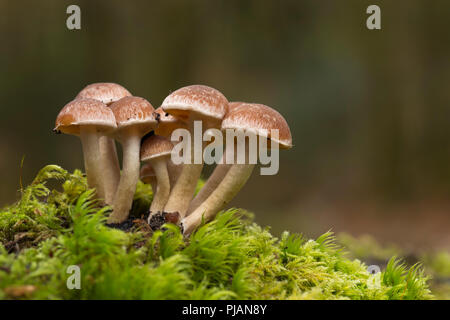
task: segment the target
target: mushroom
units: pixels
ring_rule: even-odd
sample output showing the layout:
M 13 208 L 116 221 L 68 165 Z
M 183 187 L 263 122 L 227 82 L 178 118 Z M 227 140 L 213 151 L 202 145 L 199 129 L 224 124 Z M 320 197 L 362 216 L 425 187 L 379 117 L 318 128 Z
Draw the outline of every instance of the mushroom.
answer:
M 223 179 L 231 166 L 231 164 L 226 164 L 226 154 L 224 152 L 220 163 L 218 163 L 213 171 L 203 186 L 199 191 L 192 201 L 191 201 L 188 209 L 187 214 L 188 215 L 194 211 L 200 204 L 206 200 L 209 196 L 217 187 Z M 228 106 L 228 113 L 232 111 L 236 107 L 244 102 L 230 102 Z
M 99 147 L 103 171 L 102 182 L 105 193 L 105 203 L 112 206 L 114 196 L 120 179 L 120 167 L 115 142 L 113 138 L 108 136 L 101 136 L 99 140 Z M 117 101 L 126 96 L 131 96 L 131 93 L 126 89 L 120 85 L 115 83 L 95 83 L 87 86 L 79 92 L 76 98 L 89 98 L 101 101 L 107 105 Z
M 153 189 L 154 194 L 152 203 L 150 207 L 148 220 L 150 225 L 150 223 L 152 216 L 163 211 L 165 205 L 168 199 L 170 191 L 170 182 L 167 163 L 170 159 L 171 152 L 173 148 L 173 144 L 167 139 L 160 136 L 154 135 L 145 139 L 142 144 L 140 153 L 141 161 L 144 162 L 150 163 L 156 176 L 156 189 Z
M 54 132 L 60 132 L 80 136 L 83 150 L 85 169 L 89 187 L 96 188 L 98 197 L 103 199 L 104 195 L 101 180 L 101 172 L 99 146 L 99 137 L 116 129 L 116 123 L 113 112 L 103 103 L 97 100 L 91 99 L 75 99 L 62 108 L 56 119 Z
M 141 138 L 157 126 L 157 122 L 153 114 L 154 109 L 148 101 L 142 98 L 133 96 L 131 97 L 125 97 L 113 103 L 110 107 L 115 117 L 117 125 L 117 129 L 115 135 L 116 139 L 122 144 L 123 150 L 123 162 L 122 173 L 118 187 L 113 202 L 113 211 L 108 220 L 108 223 L 113 224 L 121 223 L 126 220 L 132 205 L 133 197 L 136 189 L 136 185 L 139 178 L 140 164 L 140 150 Z
M 283 116 L 273 109 L 267 106 L 260 104 L 241 103 L 241 104 L 229 112 L 222 123 L 222 130 L 230 129 L 249 132 L 261 137 L 267 137 L 268 140 L 278 145 L 283 149 L 290 149 L 292 146 L 292 139 L 289 127 Z M 250 176 L 255 165 L 247 163 L 248 164 L 233 164 L 217 187 L 202 204 L 195 209 L 192 213 L 182 220 L 182 226 L 184 235 L 188 235 L 200 225 L 203 217 L 205 221 L 210 221 L 224 206 L 230 202 L 243 186 Z M 277 129 L 279 133 L 278 140 L 271 136 L 271 129 Z M 248 144 L 246 144 L 246 159 L 249 158 Z
M 177 90 L 168 96 L 163 102 L 161 106 L 164 111 L 186 123 L 187 127 L 191 134 L 191 160 L 194 155 L 194 120 L 202 121 L 204 130 L 211 128 L 219 128 L 228 107 L 228 102 L 225 96 L 217 90 L 208 86 L 198 85 L 192 85 Z M 172 189 L 167 203 L 164 209 L 166 213 L 178 214 L 182 218 L 184 217 L 194 194 L 197 183 L 200 177 L 203 166 L 203 162 L 202 155 L 200 155 L 201 163 L 197 164 L 193 163 L 189 164 L 183 164 L 180 175 Z

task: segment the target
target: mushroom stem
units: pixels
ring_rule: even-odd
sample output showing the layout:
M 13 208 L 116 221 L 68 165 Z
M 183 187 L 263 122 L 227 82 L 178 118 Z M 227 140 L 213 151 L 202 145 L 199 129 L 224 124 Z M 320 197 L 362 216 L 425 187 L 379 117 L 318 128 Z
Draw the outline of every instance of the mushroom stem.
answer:
M 170 158 L 169 159 L 167 162 L 167 166 L 169 177 L 170 182 L 170 186 L 173 187 L 181 173 L 182 165 L 175 165 Z
M 164 208 L 164 212 L 169 213 L 177 213 L 180 215 L 180 219 L 184 218 L 188 209 L 190 202 L 192 199 L 203 168 L 203 158 L 201 164 L 194 164 L 194 155 L 195 149 L 194 142 L 195 142 L 194 138 L 193 121 L 189 121 L 190 125 L 189 127 L 191 135 L 191 164 L 183 164 L 178 178 L 170 193 L 166 206 Z
M 184 217 L 189 206 L 190 201 L 194 194 L 198 179 L 199 179 L 203 168 L 203 164 L 183 164 L 180 175 L 173 188 L 170 193 L 168 201 L 164 209 L 165 212 L 172 213 L 178 212 L 181 218 Z
M 165 204 L 166 204 L 169 197 L 170 191 L 170 182 L 169 175 L 166 163 L 166 159 L 162 158 L 154 158 L 156 159 L 149 160 L 155 172 L 157 182 L 156 186 L 156 190 L 154 190 L 154 194 L 152 203 L 150 207 L 150 216 L 155 213 L 160 212 L 164 209 Z
M 89 188 L 95 188 L 97 193 L 98 198 L 104 199 L 104 191 L 102 187 L 101 178 L 100 156 L 99 149 L 99 136 L 95 127 L 93 126 L 80 126 L 80 136 L 82 144 L 83 153 L 84 157 L 84 164 Z
M 254 164 L 233 164 L 223 179 L 218 186 L 203 203 L 199 206 L 188 216 L 182 220 L 183 233 L 187 236 L 201 224 L 202 218 L 206 221 L 210 221 L 214 216 L 230 202 L 245 184 L 252 172 L 255 166 Z
M 205 201 L 218 186 L 225 176 L 229 170 L 232 165 L 225 163 L 225 153 L 222 159 L 223 164 L 218 164 L 203 186 L 191 202 L 187 211 L 187 215 L 191 214 L 197 207 Z
M 116 147 L 114 139 L 107 136 L 101 136 L 99 142 L 99 148 L 102 160 L 103 170 L 103 184 L 105 195 L 105 203 L 109 205 L 113 204 L 114 197 L 120 180 L 120 168 L 117 153 Z
M 157 190 L 157 184 L 156 177 L 150 177 L 149 176 L 148 181 L 151 186 L 153 194 L 153 198 L 154 198 Z
M 136 189 L 136 185 L 139 178 L 140 162 L 140 145 L 141 139 L 140 135 L 131 133 L 122 139 L 123 153 L 123 168 L 121 177 L 115 196 L 113 204 L 113 211 L 108 220 L 108 223 L 120 223 L 126 220 L 129 214 L 129 212 L 132 206 L 133 199 Z

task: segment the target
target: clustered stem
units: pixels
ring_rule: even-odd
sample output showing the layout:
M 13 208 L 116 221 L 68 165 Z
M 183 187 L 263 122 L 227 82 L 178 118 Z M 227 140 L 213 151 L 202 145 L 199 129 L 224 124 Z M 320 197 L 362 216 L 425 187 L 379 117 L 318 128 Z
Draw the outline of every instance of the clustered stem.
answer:
M 149 161 L 152 166 L 156 176 L 156 189 L 153 189 L 154 195 L 152 203 L 150 209 L 150 214 L 149 219 L 152 214 L 162 211 L 169 197 L 170 189 L 170 180 L 165 158 L 157 158 Z
M 190 203 L 194 195 L 198 180 L 200 178 L 203 167 L 203 160 L 201 164 L 194 164 L 194 142 L 193 121 L 189 120 L 190 125 L 189 125 L 191 141 L 190 140 L 191 152 L 191 164 L 183 164 L 180 174 L 171 192 L 167 203 L 163 210 L 167 213 L 179 213 L 181 220 L 186 214 Z
M 98 198 L 104 199 L 104 191 L 102 181 L 102 177 L 100 164 L 99 141 L 99 135 L 95 126 L 80 126 L 80 136 L 82 144 L 84 159 L 85 170 L 89 187 L 96 189 Z
M 153 194 L 155 194 L 157 189 L 157 184 L 156 177 L 149 177 L 148 179 L 152 189 Z
M 225 152 L 222 158 L 222 164 L 218 164 L 204 185 L 197 194 L 191 202 L 188 209 L 187 214 L 188 215 L 191 213 L 210 196 L 212 192 L 216 189 L 227 173 L 231 166 L 230 164 L 225 164 Z
M 120 167 L 118 159 L 116 147 L 114 139 L 106 136 L 102 136 L 99 141 L 99 145 L 100 155 L 102 160 L 103 172 L 103 183 L 105 195 L 105 203 L 109 205 L 113 204 L 114 197 L 120 180 Z
M 189 206 L 190 201 L 194 194 L 198 179 L 199 179 L 203 168 L 203 164 L 183 164 L 180 175 L 173 188 L 170 193 L 168 201 L 163 211 L 170 213 L 174 213 L 178 212 L 180 215 L 180 217 L 184 217 L 186 213 Z
M 233 164 L 223 179 L 218 186 L 202 204 L 195 209 L 192 213 L 182 220 L 183 232 L 185 235 L 189 235 L 197 227 L 201 224 L 202 218 L 208 221 L 231 201 L 244 185 L 250 176 L 255 165 L 253 164 Z
M 182 165 L 175 165 L 170 158 L 169 158 L 167 162 L 167 166 L 169 177 L 170 182 L 170 186 L 173 187 L 178 179 L 181 173 Z
M 109 218 L 108 223 L 121 223 L 127 218 L 132 206 L 133 199 L 136 189 L 136 184 L 139 179 L 140 161 L 140 146 L 141 136 L 135 133 L 131 133 L 127 135 L 124 135 L 121 142 L 123 147 L 123 170 L 113 203 L 113 211 Z

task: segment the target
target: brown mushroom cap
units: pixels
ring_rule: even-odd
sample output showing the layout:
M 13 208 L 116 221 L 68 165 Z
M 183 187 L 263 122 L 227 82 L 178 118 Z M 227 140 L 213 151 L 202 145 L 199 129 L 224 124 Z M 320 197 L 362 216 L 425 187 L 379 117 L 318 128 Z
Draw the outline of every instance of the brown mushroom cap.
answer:
M 141 146 L 140 155 L 141 161 L 148 161 L 148 160 L 164 156 L 169 156 L 173 148 L 173 145 L 169 139 L 160 136 L 154 135 L 149 137 L 144 140 Z
M 149 177 L 154 177 L 156 176 L 153 168 L 150 163 L 147 163 L 143 165 L 140 170 L 140 179 L 142 180 Z
M 241 104 L 245 104 L 247 102 L 237 101 L 232 101 L 234 102 L 229 102 L 227 115 L 226 116 L 232 111 L 236 108 L 240 106 Z
M 177 90 L 170 94 L 163 102 L 161 106 L 163 110 L 181 120 L 186 121 L 190 118 L 196 120 L 208 120 L 214 122 L 221 121 L 227 112 L 228 105 L 228 101 L 224 95 L 216 89 L 202 85 L 191 85 Z
M 117 127 L 119 132 L 134 127 L 143 136 L 147 133 L 153 130 L 153 129 L 157 124 L 157 120 L 155 119 L 153 106 L 145 99 L 140 97 L 128 96 L 117 101 L 110 105 L 110 107 L 116 119 Z
M 105 104 L 100 101 L 92 99 L 75 99 L 63 107 L 56 119 L 54 131 L 59 131 L 67 134 L 80 135 L 80 126 L 89 125 L 96 126 L 98 131 L 110 132 L 116 128 L 116 121 L 113 112 Z
M 265 105 L 252 103 L 236 102 L 237 103 L 232 103 L 228 113 L 222 123 L 222 130 L 231 129 L 242 129 L 253 132 L 258 135 L 267 137 L 268 139 L 278 143 L 281 149 L 290 149 L 292 146 L 292 138 L 289 126 L 283 116 L 275 110 Z M 278 129 L 279 136 L 276 142 L 271 136 L 271 129 Z
M 119 100 L 124 97 L 131 96 L 131 93 L 121 85 L 114 83 L 94 83 L 87 86 L 79 92 L 76 98 L 89 98 L 98 100 L 106 104 L 109 104 Z

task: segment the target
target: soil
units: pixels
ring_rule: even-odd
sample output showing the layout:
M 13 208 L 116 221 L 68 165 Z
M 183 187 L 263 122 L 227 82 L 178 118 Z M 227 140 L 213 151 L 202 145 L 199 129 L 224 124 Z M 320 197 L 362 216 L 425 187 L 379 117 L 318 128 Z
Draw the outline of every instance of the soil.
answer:
M 134 218 L 131 218 L 131 217 L 121 223 L 112 223 L 106 224 L 106 226 L 124 231 L 129 231 L 134 225 Z
M 180 219 L 180 214 L 177 212 L 171 213 L 161 212 L 157 212 L 151 216 L 149 224 L 152 230 L 157 230 L 162 228 L 160 227 L 166 223 L 169 223 L 178 224 Z

